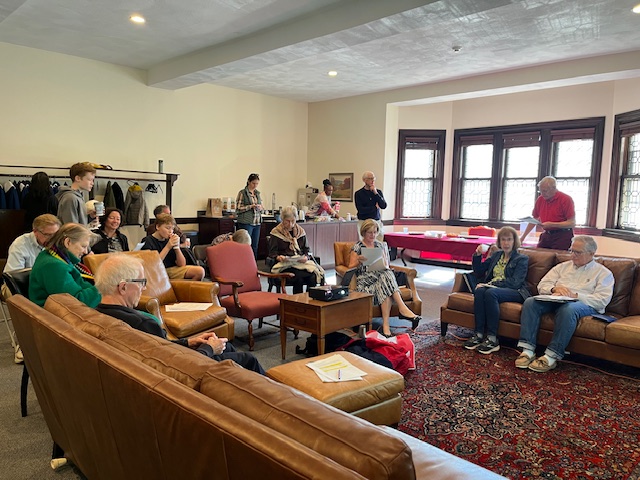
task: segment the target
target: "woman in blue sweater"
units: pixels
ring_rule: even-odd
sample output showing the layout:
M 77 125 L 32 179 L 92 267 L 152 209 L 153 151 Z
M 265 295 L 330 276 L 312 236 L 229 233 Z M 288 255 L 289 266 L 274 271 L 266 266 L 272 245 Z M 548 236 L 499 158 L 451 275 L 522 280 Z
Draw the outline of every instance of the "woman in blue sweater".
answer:
M 521 245 L 517 231 L 511 227 L 504 227 L 497 233 L 497 244 L 498 250 L 482 262 L 482 245 L 479 245 L 472 258 L 473 272 L 476 277 L 483 280 L 475 286 L 474 296 L 475 335 L 465 343 L 464 347 L 471 350 L 476 349 L 481 353 L 488 354 L 499 350 L 500 346 L 497 337 L 500 314 L 500 303 L 507 302 L 523 303 L 530 295 L 525 283 L 528 270 L 529 257 L 516 251 Z

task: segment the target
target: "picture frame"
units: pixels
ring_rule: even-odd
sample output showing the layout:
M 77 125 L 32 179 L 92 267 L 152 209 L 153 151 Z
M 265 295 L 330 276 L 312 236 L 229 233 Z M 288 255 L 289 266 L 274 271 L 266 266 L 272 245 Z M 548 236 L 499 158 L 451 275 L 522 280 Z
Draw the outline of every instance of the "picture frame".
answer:
M 332 201 L 351 202 L 353 201 L 354 173 L 329 173 L 329 178 L 334 188 L 333 192 L 331 196 Z

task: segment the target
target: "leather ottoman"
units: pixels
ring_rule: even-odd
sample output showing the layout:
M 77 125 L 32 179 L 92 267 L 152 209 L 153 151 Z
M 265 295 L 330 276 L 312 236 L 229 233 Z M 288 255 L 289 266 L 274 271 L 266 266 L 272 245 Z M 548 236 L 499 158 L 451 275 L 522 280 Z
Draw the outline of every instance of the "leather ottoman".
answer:
M 324 403 L 379 425 L 396 425 L 401 419 L 401 393 L 404 389 L 404 377 L 397 372 L 372 362 L 349 352 L 337 352 L 353 365 L 368 374 L 361 380 L 355 381 L 328 383 L 322 382 L 313 370 L 306 366 L 307 363 L 323 359 L 337 353 L 333 352 L 328 354 L 292 362 L 271 368 L 266 372 L 269 378 L 292 387 L 311 396 Z

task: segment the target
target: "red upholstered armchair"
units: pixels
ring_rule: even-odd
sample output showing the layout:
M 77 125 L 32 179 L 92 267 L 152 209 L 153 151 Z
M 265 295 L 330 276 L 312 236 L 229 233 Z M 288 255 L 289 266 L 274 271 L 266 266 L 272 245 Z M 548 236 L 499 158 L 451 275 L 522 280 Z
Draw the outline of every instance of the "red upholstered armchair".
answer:
M 252 320 L 259 318 L 259 328 L 262 327 L 264 317 L 278 314 L 280 310 L 280 304 L 279 299 L 287 294 L 274 293 L 262 291 L 260 277 L 280 279 L 281 283 L 281 291 L 285 291 L 286 279 L 295 276 L 290 273 L 273 274 L 259 271 L 250 245 L 230 241 L 206 248 L 207 258 L 212 281 L 220 283 L 219 297 L 221 305 L 225 307 L 228 314 L 234 317 L 243 318 L 248 321 L 248 339 L 249 349 L 253 351 L 254 343 Z

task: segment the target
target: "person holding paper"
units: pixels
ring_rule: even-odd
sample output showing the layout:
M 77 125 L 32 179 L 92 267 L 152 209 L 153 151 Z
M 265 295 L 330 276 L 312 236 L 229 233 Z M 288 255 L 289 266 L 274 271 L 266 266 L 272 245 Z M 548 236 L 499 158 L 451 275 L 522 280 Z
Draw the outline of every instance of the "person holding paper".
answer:
M 143 263 L 137 258 L 121 254 L 113 254 L 102 263 L 96 275 L 96 286 L 103 296 L 101 302 L 95 307 L 97 311 L 121 320 L 137 330 L 166 339 L 166 332 L 162 326 L 162 322 L 152 314 L 135 309 L 146 286 L 146 281 Z M 185 347 L 194 349 L 200 353 L 214 360 L 219 361 L 230 359 L 245 368 L 264 375 L 264 370 L 258 361 L 251 353 L 237 352 L 226 338 L 219 338 L 212 332 L 207 332 L 194 337 L 172 340 L 172 342 Z
M 170 214 L 159 214 L 156 219 L 155 224 L 156 231 L 151 235 L 146 236 L 141 250 L 154 250 L 158 251 L 170 278 L 175 279 L 187 279 L 200 281 L 204 278 L 205 272 L 201 266 L 195 265 L 188 265 L 185 257 L 180 247 L 180 237 L 174 232 L 175 220 Z
M 525 283 L 528 270 L 529 257 L 516 251 L 520 246 L 520 240 L 515 229 L 511 227 L 503 227 L 497 233 L 497 251 L 482 261 L 483 246 L 479 245 L 472 258 L 473 274 L 485 281 L 477 284 L 473 292 L 474 298 L 475 335 L 464 344 L 465 349 L 474 350 L 484 354 L 489 354 L 499 350 L 500 346 L 497 337 L 500 314 L 500 303 L 507 302 L 523 303 L 530 295 Z
M 542 295 L 549 295 L 572 298 L 576 300 L 568 302 L 551 302 L 533 297 L 528 298 L 524 303 L 521 314 L 521 331 L 518 346 L 524 350 L 514 363 L 517 368 L 528 368 L 537 372 L 546 372 L 556 367 L 558 360 L 562 359 L 580 318 L 597 313 L 603 314 L 613 295 L 614 279 L 612 272 L 599 263 L 595 262 L 594 257 L 598 245 L 591 236 L 575 236 L 571 245 L 571 260 L 556 265 L 544 276 L 538 285 L 538 292 Z M 553 336 L 543 355 L 535 360 L 535 350 L 541 316 L 550 312 L 555 312 Z
M 376 240 L 379 230 L 378 223 L 372 219 L 367 219 L 362 224 L 360 228 L 361 241 L 357 242 L 352 248 L 349 261 L 349 269 L 356 268 L 356 291 L 372 294 L 374 304 L 381 307 L 383 323 L 383 329 L 382 334 L 387 337 L 392 337 L 389 323 L 392 301 L 396 302 L 399 312 L 399 318 L 411 320 L 413 330 L 417 327 L 421 318 L 410 310 L 404 302 L 401 296 L 394 272 L 390 269 L 388 251 L 385 244 Z M 380 249 L 383 267 L 380 269 L 363 253 L 363 249 Z
M 540 195 L 537 199 L 533 210 L 532 217 L 539 221 L 545 231 L 539 236 L 538 248 L 544 248 L 564 250 L 568 250 L 571 244 L 575 222 L 575 213 L 574 202 L 570 196 L 557 190 L 556 178 L 547 175 L 537 184 Z M 530 222 L 521 236 L 521 243 L 536 225 Z
M 324 270 L 309 255 L 310 250 L 307 244 L 306 231 L 296 223 L 297 211 L 292 205 L 283 208 L 281 215 L 281 222 L 270 231 L 269 248 L 269 256 L 276 261 L 271 270 L 272 273 L 291 273 L 295 276 L 287 282 L 293 286 L 293 293 L 302 293 L 305 285 L 309 288 L 322 283 L 324 276 Z

